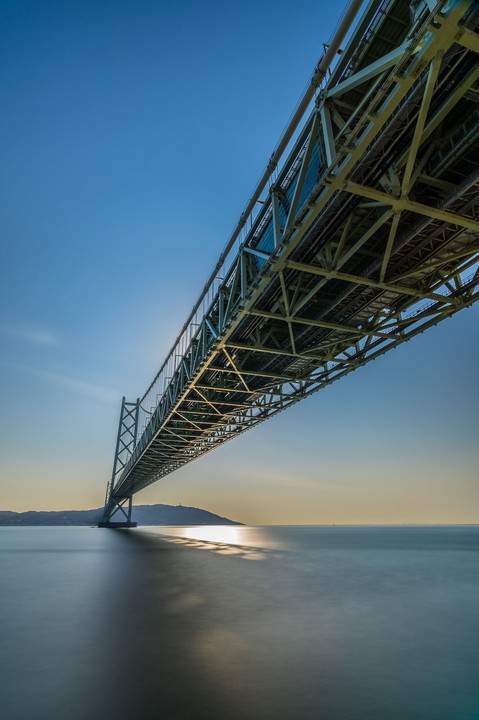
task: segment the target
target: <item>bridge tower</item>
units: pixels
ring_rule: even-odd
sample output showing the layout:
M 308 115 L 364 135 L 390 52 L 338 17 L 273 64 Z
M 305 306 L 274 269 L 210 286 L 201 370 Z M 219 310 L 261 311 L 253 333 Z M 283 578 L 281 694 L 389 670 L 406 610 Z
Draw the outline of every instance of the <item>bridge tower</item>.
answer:
M 122 472 L 136 445 L 137 440 L 140 397 L 134 402 L 127 402 L 124 396 L 122 401 L 115 453 L 111 480 L 107 485 L 103 518 L 98 527 L 123 528 L 136 527 L 137 523 L 131 521 L 132 503 L 132 494 L 120 497 L 115 497 L 115 488 L 117 477 Z M 116 520 L 111 519 L 120 512 Z

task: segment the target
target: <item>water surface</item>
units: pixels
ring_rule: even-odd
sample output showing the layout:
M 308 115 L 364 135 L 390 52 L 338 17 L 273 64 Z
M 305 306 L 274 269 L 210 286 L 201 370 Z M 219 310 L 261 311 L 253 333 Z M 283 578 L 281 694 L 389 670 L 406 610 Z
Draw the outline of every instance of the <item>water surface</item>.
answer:
M 0 716 L 8 720 L 162 718 L 248 719 L 400 720 L 479 720 L 479 527 L 237 527 L 141 528 L 130 532 L 82 528 L 0 528 L 1 628 L 0 663 Z

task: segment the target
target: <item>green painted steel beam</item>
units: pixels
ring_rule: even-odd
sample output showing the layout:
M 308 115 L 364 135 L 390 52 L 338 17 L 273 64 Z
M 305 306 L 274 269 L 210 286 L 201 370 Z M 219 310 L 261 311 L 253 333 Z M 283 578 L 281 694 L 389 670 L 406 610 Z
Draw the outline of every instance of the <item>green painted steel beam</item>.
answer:
M 286 267 L 300 271 L 309 274 L 321 276 L 328 280 L 340 280 L 357 285 L 362 285 L 376 289 L 383 290 L 395 293 L 399 295 L 408 295 L 419 300 L 433 300 L 445 302 L 454 302 L 453 298 L 434 293 L 426 292 L 403 285 L 396 284 L 391 282 L 378 282 L 365 277 L 334 270 L 328 270 L 315 265 L 311 265 L 287 260 Z
M 344 185 L 344 189 L 353 194 L 375 200 L 379 200 L 392 207 L 394 211 L 408 211 L 428 217 L 437 219 L 441 221 L 479 232 L 479 221 L 472 218 L 465 217 L 455 213 L 422 204 L 414 201 L 405 196 L 397 198 L 371 187 L 365 186 L 348 180 Z
M 364 83 L 396 65 L 398 61 L 403 55 L 408 48 L 408 43 L 404 43 L 376 61 L 372 63 L 326 91 L 325 98 L 333 99 L 339 97 L 349 91 L 356 88 Z

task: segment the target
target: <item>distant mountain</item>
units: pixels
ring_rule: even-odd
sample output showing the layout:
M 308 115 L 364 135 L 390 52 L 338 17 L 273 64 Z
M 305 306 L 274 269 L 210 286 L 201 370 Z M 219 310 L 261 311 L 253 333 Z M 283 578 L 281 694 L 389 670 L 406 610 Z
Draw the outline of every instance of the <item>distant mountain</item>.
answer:
M 158 504 L 150 505 L 134 506 L 132 510 L 132 521 L 136 521 L 140 525 L 238 525 L 242 524 L 201 509 L 191 507 Z M 103 508 L 91 510 L 77 511 L 31 511 L 20 513 L 9 511 L 0 511 L 0 526 L 87 526 L 97 524 L 102 518 Z

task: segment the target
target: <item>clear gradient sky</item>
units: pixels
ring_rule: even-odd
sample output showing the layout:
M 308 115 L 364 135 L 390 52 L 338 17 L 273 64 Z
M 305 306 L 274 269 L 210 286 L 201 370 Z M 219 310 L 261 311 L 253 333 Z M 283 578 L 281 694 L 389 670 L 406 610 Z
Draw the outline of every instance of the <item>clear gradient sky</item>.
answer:
M 101 506 L 111 469 L 121 396 L 133 399 L 143 393 L 171 345 L 232 230 L 345 4 L 314 0 L 169 2 L 137 0 L 3 0 L 0 7 L 0 71 L 3 105 L 0 121 L 3 152 L 1 179 L 1 468 L 1 510 L 83 509 Z M 465 311 L 135 496 L 135 502 L 195 505 L 247 523 L 477 522 L 479 517 L 478 448 L 478 309 Z

